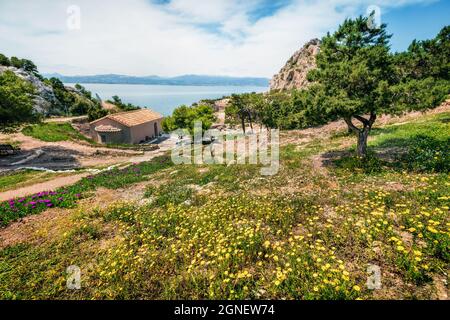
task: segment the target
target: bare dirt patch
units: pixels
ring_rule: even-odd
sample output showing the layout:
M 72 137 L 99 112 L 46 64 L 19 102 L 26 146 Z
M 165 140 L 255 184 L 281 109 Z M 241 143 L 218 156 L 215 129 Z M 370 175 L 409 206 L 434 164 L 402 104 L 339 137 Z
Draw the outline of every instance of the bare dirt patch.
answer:
M 11 224 L 7 227 L 0 230 L 0 249 L 13 245 L 21 243 L 32 243 L 36 244 L 41 243 L 53 238 L 58 234 L 62 233 L 70 228 L 70 217 L 73 213 L 73 209 L 52 208 L 40 214 L 25 217 L 18 221 Z

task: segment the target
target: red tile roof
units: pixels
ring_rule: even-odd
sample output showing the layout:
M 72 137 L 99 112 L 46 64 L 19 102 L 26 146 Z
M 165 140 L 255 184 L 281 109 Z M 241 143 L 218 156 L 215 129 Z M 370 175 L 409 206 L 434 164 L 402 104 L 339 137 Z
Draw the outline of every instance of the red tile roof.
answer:
M 149 109 L 142 109 L 138 110 L 111 114 L 90 123 L 93 124 L 101 120 L 106 118 L 117 122 L 128 127 L 136 126 L 142 124 L 153 121 L 162 119 L 163 117 L 162 115 Z

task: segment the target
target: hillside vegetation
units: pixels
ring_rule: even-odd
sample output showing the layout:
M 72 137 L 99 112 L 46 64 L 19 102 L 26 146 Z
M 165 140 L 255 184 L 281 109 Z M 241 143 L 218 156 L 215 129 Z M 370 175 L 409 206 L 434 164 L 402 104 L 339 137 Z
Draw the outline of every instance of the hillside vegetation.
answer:
M 45 195 L 55 207 L 21 226 L 12 226 L 0 231 L 3 237 L 12 237 L 0 253 L 0 298 L 73 298 L 230 299 L 321 299 L 442 298 L 446 294 L 450 248 L 448 137 L 450 112 L 441 113 L 415 118 L 406 123 L 393 123 L 375 128 L 369 144 L 369 153 L 379 155 L 362 168 L 353 159 L 351 138 L 342 130 L 330 135 L 314 135 L 305 140 L 292 138 L 295 133 L 284 133 L 279 175 L 261 178 L 258 167 L 248 165 L 174 166 L 168 158 L 161 158 L 125 169 L 86 178 L 75 186 L 58 191 L 61 195 Z M 82 290 L 66 290 L 66 267 L 76 265 L 82 269 Z M 366 289 L 368 264 L 381 267 L 381 290 Z M 45 203 L 21 212 L 21 216 L 41 212 L 47 208 Z M 4 220 L 12 211 L 4 208 L 0 212 Z M 381 161 L 387 150 L 390 156 Z
M 265 128 L 296 129 L 280 133 L 280 170 L 273 176 L 261 176 L 261 165 L 237 164 L 175 165 L 168 154 L 155 153 L 150 161 L 126 159 L 113 169 L 84 177 L 76 183 L 53 191 L 39 190 L 33 195 L 0 203 L 0 298 L 7 299 L 448 299 L 450 249 L 450 146 L 449 73 L 450 27 L 444 27 L 434 39 L 413 42 L 405 53 L 391 53 L 386 25 L 373 26 L 373 15 L 345 20 L 339 28 L 321 39 L 314 69 L 308 73 L 308 87 L 288 92 L 233 95 L 225 111 L 228 126 L 243 126 L 238 139 L 245 138 L 246 126 L 262 132 Z M 201 104 L 191 107 L 181 106 L 163 123 L 166 130 L 185 129 L 191 133 L 195 120 L 203 120 L 203 130 L 208 129 L 216 119 L 211 106 Z M 27 127 L 24 132 L 40 139 L 76 140 L 71 130 L 61 132 L 56 125 Z M 81 269 L 81 290 L 69 290 L 66 285 L 70 265 Z M 13 100 L 19 98 L 6 89 L 3 93 Z M 12 186 L 9 177 L 2 180 L 5 187 Z M 24 107 L 29 108 L 29 101 L 24 100 Z

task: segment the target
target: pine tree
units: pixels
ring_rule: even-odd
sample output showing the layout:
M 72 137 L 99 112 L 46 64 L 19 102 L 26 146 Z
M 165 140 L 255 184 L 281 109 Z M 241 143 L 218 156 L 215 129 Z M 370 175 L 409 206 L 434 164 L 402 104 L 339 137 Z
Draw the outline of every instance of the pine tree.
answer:
M 370 22 L 373 16 L 363 17 L 345 20 L 334 34 L 327 34 L 322 40 L 321 50 L 317 57 L 317 68 L 309 73 L 310 80 L 315 82 L 315 91 L 321 96 L 315 100 L 321 103 L 313 103 L 307 106 L 305 113 L 311 119 L 319 117 L 330 121 L 336 119 L 343 119 L 351 131 L 357 135 L 357 155 L 364 158 L 367 154 L 367 140 L 370 132 L 378 116 L 385 114 L 392 114 L 396 115 L 409 110 L 422 110 L 433 107 L 442 101 L 448 93 L 448 84 L 439 83 L 435 85 L 431 79 L 419 79 L 412 81 L 403 81 L 398 75 L 395 56 L 390 53 L 389 40 L 391 36 L 386 33 L 386 24 L 374 28 Z

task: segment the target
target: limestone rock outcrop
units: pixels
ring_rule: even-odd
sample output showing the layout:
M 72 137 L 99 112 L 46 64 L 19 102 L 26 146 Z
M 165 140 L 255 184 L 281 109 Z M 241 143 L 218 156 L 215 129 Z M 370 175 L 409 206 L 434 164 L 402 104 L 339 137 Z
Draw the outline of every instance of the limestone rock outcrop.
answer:
M 285 66 L 281 69 L 279 73 L 273 77 L 270 83 L 270 90 L 284 90 L 299 89 L 307 87 L 310 83 L 307 79 L 308 72 L 316 67 L 316 57 L 320 50 L 320 39 L 313 39 L 308 42 L 289 59 Z
M 0 66 L 0 74 L 1 74 L 8 70 L 14 72 L 17 76 L 26 81 L 31 83 L 36 90 L 36 94 L 34 97 L 34 108 L 38 113 L 47 114 L 58 101 L 54 93 L 53 88 L 45 83 L 35 75 L 24 70 L 9 66 Z

